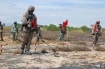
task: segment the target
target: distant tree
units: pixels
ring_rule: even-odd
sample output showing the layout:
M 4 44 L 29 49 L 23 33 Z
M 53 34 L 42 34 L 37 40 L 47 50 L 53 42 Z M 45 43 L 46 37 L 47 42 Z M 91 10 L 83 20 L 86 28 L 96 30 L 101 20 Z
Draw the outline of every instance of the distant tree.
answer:
M 45 27 L 43 25 L 39 25 L 41 27 Z
M 52 24 L 50 24 L 47 28 L 47 30 L 56 31 L 58 30 L 58 27 L 56 25 Z
M 85 25 L 81 26 L 80 28 L 83 32 L 87 32 L 90 31 L 90 28 L 89 28 Z
M 72 27 L 68 26 L 68 30 L 71 31 L 75 30 L 74 29 L 74 27 Z
M 44 25 L 44 27 L 48 27 L 48 25 Z

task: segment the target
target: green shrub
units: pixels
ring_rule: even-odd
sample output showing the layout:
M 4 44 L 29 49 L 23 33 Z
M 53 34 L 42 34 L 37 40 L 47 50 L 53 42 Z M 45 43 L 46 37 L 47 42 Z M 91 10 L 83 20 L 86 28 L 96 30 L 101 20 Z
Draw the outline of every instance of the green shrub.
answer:
M 57 31 L 58 29 L 59 28 L 55 25 L 51 24 L 47 27 L 47 30 L 53 31 Z
M 66 52 L 75 51 L 90 51 L 92 50 L 85 46 L 57 46 L 55 49 L 58 51 Z
M 83 32 L 87 32 L 91 30 L 91 29 L 84 25 L 85 26 L 81 26 L 80 28 Z

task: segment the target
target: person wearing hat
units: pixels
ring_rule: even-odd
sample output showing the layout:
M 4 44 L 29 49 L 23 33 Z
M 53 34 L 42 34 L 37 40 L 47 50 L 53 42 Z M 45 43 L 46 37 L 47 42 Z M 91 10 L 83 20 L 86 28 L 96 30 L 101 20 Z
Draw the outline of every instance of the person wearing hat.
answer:
M 0 20 L 0 36 L 2 42 L 3 40 L 3 26 Z
M 98 32 L 100 37 L 102 34 L 102 28 L 100 24 L 100 21 L 99 20 L 97 21 L 96 22 L 93 26 L 92 33 L 92 35 L 95 35 L 95 32 Z
M 41 30 L 39 24 L 37 27 L 37 33 L 36 31 L 37 37 L 36 43 L 39 42 L 39 38 L 40 39 L 42 35 Z
M 59 24 L 59 27 L 61 31 L 60 34 L 59 40 L 62 40 L 60 41 L 64 40 L 64 37 L 67 31 L 66 32 L 66 27 L 62 28 L 64 27 L 62 25 L 64 24 Z M 63 23 L 64 23 L 64 22 L 63 21 Z
M 14 22 L 14 23 L 11 28 L 11 32 L 13 36 L 12 39 L 13 37 L 13 41 L 14 41 L 18 39 L 18 27 L 17 22 Z
M 21 22 L 22 20 L 22 26 L 26 27 L 22 30 L 24 32 L 23 39 L 22 43 L 21 48 L 20 54 L 24 54 L 25 53 L 29 55 L 31 55 L 30 49 L 31 41 L 33 37 L 33 33 L 36 31 L 37 27 L 37 20 L 36 16 L 33 12 L 35 11 L 35 7 L 33 6 L 29 6 L 27 11 L 23 16 Z

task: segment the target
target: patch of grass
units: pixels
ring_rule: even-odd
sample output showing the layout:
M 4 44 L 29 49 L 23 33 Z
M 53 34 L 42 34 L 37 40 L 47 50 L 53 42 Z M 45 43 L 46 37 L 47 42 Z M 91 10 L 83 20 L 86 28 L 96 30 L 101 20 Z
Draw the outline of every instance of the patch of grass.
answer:
M 76 44 L 81 45 L 87 46 L 87 43 L 83 41 L 79 41 L 77 42 L 76 43 Z
M 89 47 L 81 46 L 61 46 L 63 47 L 57 46 L 55 49 L 58 51 L 66 52 L 77 51 L 91 51 L 91 49 L 87 48 Z
M 105 48 L 103 47 L 99 47 L 101 46 L 97 47 L 96 46 L 95 51 L 105 51 Z
M 16 44 L 20 44 L 21 42 L 21 40 L 16 40 L 15 42 Z
M 87 48 L 89 47 L 81 46 L 71 46 L 70 48 L 74 51 L 91 51 L 91 49 Z
M 67 52 L 73 51 L 70 47 L 66 46 L 60 47 L 61 46 L 57 46 L 55 49 L 58 51 Z
M 56 44 L 60 45 L 66 45 L 68 43 L 64 42 L 60 42 Z
M 15 50 L 14 52 L 13 50 L 13 54 L 19 54 L 21 52 L 19 50 Z

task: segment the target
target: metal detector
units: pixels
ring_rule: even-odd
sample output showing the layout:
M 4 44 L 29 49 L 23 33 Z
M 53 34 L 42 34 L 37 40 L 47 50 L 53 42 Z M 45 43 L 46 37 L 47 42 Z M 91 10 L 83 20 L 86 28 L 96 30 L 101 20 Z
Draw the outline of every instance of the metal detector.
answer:
M 56 50 L 54 49 L 47 43 L 40 37 L 39 37 L 43 43 L 44 42 L 47 46 L 49 46 L 50 49 L 54 52 L 54 56 L 58 56 L 56 54 Z M 38 35 L 37 34 L 37 36 L 38 36 Z

